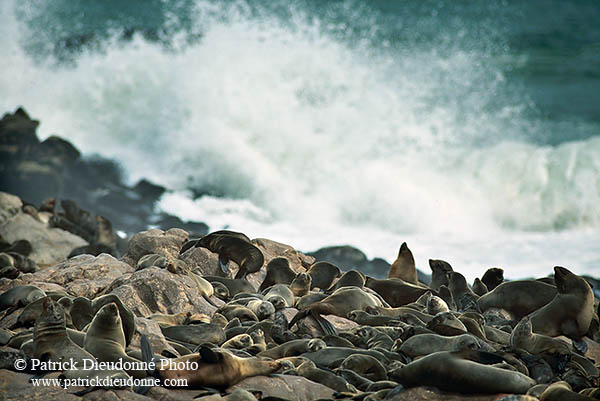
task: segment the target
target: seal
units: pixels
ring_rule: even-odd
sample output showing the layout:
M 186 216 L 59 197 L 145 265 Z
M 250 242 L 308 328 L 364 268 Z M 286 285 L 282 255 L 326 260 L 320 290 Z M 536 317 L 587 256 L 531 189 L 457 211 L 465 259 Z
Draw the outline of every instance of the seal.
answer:
M 514 394 L 525 394 L 529 388 L 537 384 L 534 380 L 522 373 L 485 365 L 479 362 L 483 359 L 487 359 L 492 363 L 500 363 L 503 359 L 495 355 L 469 350 L 467 351 L 451 352 L 443 351 L 430 354 L 397 369 L 392 370 L 389 375 L 392 379 L 408 387 L 428 385 L 434 386 L 443 391 L 466 393 L 491 394 L 505 393 Z
M 347 369 L 356 372 L 361 376 L 371 381 L 378 381 L 387 380 L 387 373 L 385 368 L 382 363 L 375 358 L 369 355 L 350 355 L 344 360 L 340 366 L 341 369 Z
M 448 273 L 448 286 L 457 305 L 459 311 L 464 311 L 473 308 L 477 309 L 477 299 L 479 298 L 468 286 L 465 277 L 461 273 L 453 272 Z
M 481 281 L 486 287 L 488 291 L 492 291 L 499 285 L 504 282 L 503 269 L 494 267 L 487 270 L 482 277 Z
M 263 320 L 268 318 L 275 313 L 276 309 L 272 303 L 268 301 L 263 301 L 259 299 L 252 299 L 247 303 L 246 307 L 255 313 L 258 320 Z
M 289 286 L 284 284 L 276 284 L 269 288 L 264 291 L 265 300 L 266 300 L 273 304 L 276 310 L 292 307 L 295 305 L 295 298 L 293 293 Z
M 325 334 L 336 335 L 336 331 L 332 324 L 320 316 L 322 314 L 333 314 L 345 318 L 351 312 L 355 310 L 365 310 L 369 307 L 382 307 L 382 302 L 376 297 L 356 287 L 344 287 L 339 289 L 324 299 L 308 306 L 305 310 L 298 312 L 289 324 L 290 329 L 296 322 L 310 314 L 317 322 Z
M 291 269 L 289 261 L 286 257 L 275 257 L 268 262 L 266 268 L 266 275 L 259 288 L 260 292 L 275 284 L 291 284 L 297 274 Z
M 453 336 L 465 334 L 468 332 L 467 327 L 465 327 L 464 323 L 453 314 L 449 312 L 440 312 L 434 316 L 432 320 L 428 322 L 426 327 L 431 330 L 441 335 L 448 336 Z
M 217 282 L 222 284 L 228 289 L 229 297 L 233 297 L 239 293 L 247 292 L 255 294 L 256 290 L 251 283 L 246 280 L 236 279 L 232 279 L 215 276 L 204 276 L 203 278 L 210 282 L 214 287 L 214 283 Z
M 345 287 L 350 287 L 355 286 L 353 287 L 363 288 L 366 279 L 364 274 L 356 270 L 351 270 L 344 273 L 327 291 L 331 293 L 340 288 Z
M 531 320 L 527 315 L 514 328 L 510 336 L 510 346 L 514 349 L 522 349 L 532 354 L 548 353 L 553 354 L 557 353 L 559 354 L 570 355 L 571 352 L 569 346 L 564 342 L 548 336 L 533 333 Z
M 402 324 L 399 320 L 394 317 L 387 316 L 373 315 L 364 311 L 360 310 L 355 310 L 350 312 L 346 317 L 360 325 L 379 326 L 396 326 Z
M 593 398 L 583 395 L 574 392 L 568 382 L 564 381 L 560 381 L 553 383 L 545 389 L 539 397 L 540 401 L 578 401 L 593 400 Z
M 0 311 L 3 310 L 10 309 L 4 314 L 6 316 L 18 308 L 23 307 L 37 300 L 46 296 L 46 293 L 38 287 L 31 285 L 23 285 L 14 287 L 0 294 Z
M 437 292 L 442 284 L 448 286 L 448 279 L 447 274 L 453 271 L 452 267 L 449 263 L 442 260 L 429 259 L 429 263 L 432 273 L 432 280 L 431 278 L 430 288 Z
M 284 344 L 278 345 L 265 351 L 259 353 L 258 357 L 266 357 L 274 359 L 278 359 L 287 357 L 298 356 L 307 352 L 315 352 L 320 350 L 326 348 L 326 343 L 320 339 L 298 339 L 285 342 Z
M 457 351 L 470 349 L 471 350 L 477 350 L 482 349 L 482 343 L 477 338 L 470 334 L 464 334 L 450 337 L 437 334 L 420 334 L 412 336 L 408 339 L 400 346 L 399 350 L 405 354 L 413 358 L 419 356 L 426 355 L 440 351 Z
M 180 343 L 198 345 L 205 343 L 221 344 L 226 340 L 225 331 L 221 326 L 211 323 L 199 323 L 191 325 L 178 325 L 166 327 L 161 327 L 161 331 L 165 337 Z
M 520 280 L 505 282 L 499 285 L 491 291 L 479 298 L 477 302 L 479 308 L 483 312 L 491 308 L 499 308 L 504 309 L 515 315 L 518 320 L 531 313 L 552 301 L 557 293 L 556 287 L 550 285 L 536 280 Z
M 473 283 L 472 290 L 477 296 L 481 296 L 487 293 L 488 289 L 486 285 L 478 278 L 476 278 Z
M 418 280 L 415 262 L 412 253 L 405 242 L 403 242 L 400 247 L 397 258 L 392 264 L 387 278 L 398 278 L 413 284 L 418 284 Z
M 142 361 L 133 358 L 126 354 L 125 349 L 125 337 L 117 303 L 111 302 L 101 307 L 94 317 L 85 335 L 84 344 L 84 349 L 93 355 L 100 362 L 117 362 L 121 360 L 139 368 L 125 371 L 133 377 L 140 379 L 147 376 L 146 370 L 143 367 Z
M 530 315 L 533 332 L 553 337 L 564 335 L 578 342 L 588 330 L 594 313 L 594 297 L 592 289 L 585 279 L 574 274 L 564 267 L 556 266 L 554 270 L 558 293 L 553 300 Z
M 336 278 L 340 277 L 341 273 L 340 269 L 335 265 L 328 262 L 321 261 L 317 262 L 310 266 L 307 272 L 311 277 L 312 281 L 311 285 L 311 289 L 318 288 L 323 290 L 331 287 L 332 283 Z
M 305 361 L 296 368 L 297 374 L 306 378 L 309 380 L 322 384 L 338 392 L 346 392 L 357 393 L 358 391 L 355 387 L 350 384 L 343 378 L 329 371 L 318 368 L 313 361 Z
M 72 306 L 69 311 L 74 327 L 78 330 L 83 330 L 92 320 L 95 314 L 94 310 L 92 306 L 92 302 L 87 298 L 79 296 L 73 299 L 72 302 Z
M 221 348 L 228 349 L 242 349 L 253 345 L 253 341 L 252 337 L 248 334 L 241 334 L 236 336 L 235 336 L 227 341 L 221 345 Z
M 208 234 L 200 239 L 195 245 L 209 249 L 211 252 L 219 254 L 219 263 L 223 271 L 227 273 L 227 268 L 229 260 L 233 260 L 240 267 L 234 279 L 244 279 L 247 273 L 256 273 L 264 265 L 264 256 L 260 249 L 253 245 L 244 234 L 223 230 Z
M 402 281 L 398 279 L 393 279 L 381 280 L 367 277 L 366 286 L 379 294 L 387 303 L 393 307 L 397 307 L 405 305 L 415 301 L 430 289 Z
M 291 283 L 290 288 L 296 298 L 299 298 L 305 295 L 309 294 L 312 281 L 311 276 L 306 273 L 298 273 Z
M 454 299 L 449 289 L 446 285 L 441 285 L 439 289 L 438 295 L 447 305 L 450 311 L 451 310 L 456 311 L 457 307 Z
M 95 315 L 104 306 L 110 303 L 115 303 L 118 308 L 125 338 L 126 347 L 130 344 L 132 338 L 135 332 L 135 317 L 129 308 L 125 306 L 117 295 L 111 294 L 106 294 L 94 299 L 92 302 L 92 308 Z
M 282 366 L 281 362 L 263 360 L 255 357 L 243 358 L 238 357 L 224 349 L 213 349 L 200 345 L 198 353 L 187 355 L 170 360 L 164 364 L 157 364 L 156 375 L 163 380 L 168 379 L 186 379 L 188 388 L 206 387 L 224 389 L 238 383 L 246 378 L 259 375 L 267 375 L 278 371 Z M 142 349 L 144 356 L 144 361 L 148 363 L 152 360 L 153 355 L 151 346 L 145 336 L 142 336 Z

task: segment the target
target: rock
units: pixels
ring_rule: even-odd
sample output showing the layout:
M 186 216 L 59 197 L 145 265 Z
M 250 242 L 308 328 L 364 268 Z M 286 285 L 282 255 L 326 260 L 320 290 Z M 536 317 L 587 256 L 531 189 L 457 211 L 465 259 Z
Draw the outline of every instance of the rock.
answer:
M 444 393 L 433 387 L 414 387 L 400 391 L 392 396 L 387 396 L 385 400 L 398 401 L 428 400 L 433 401 L 499 401 L 508 395 L 507 394 L 487 395 L 470 395 L 454 393 Z M 529 398 L 518 398 L 513 401 L 529 401 Z M 529 397 L 520 395 L 517 397 Z
M 262 392 L 262 398 L 271 397 L 278 397 L 294 401 L 310 401 L 322 398 L 329 399 L 333 398 L 333 390 L 321 384 L 313 382 L 303 377 L 288 375 L 280 375 L 275 377 L 263 376 L 256 376 L 248 378 L 233 386 L 227 389 L 228 394 L 236 388 L 241 388 L 247 390 L 258 390 Z
M 77 296 L 82 296 L 92 299 L 99 295 L 115 280 L 129 273 L 133 272 L 133 268 L 110 255 L 106 254 L 102 254 L 96 257 L 89 255 L 80 255 L 53 266 L 32 274 L 32 278 L 36 281 L 42 281 L 57 284 L 65 288 L 67 292 Z
M 308 334 L 314 338 L 321 337 L 325 335 L 315 320 L 310 316 L 309 316 L 304 319 L 298 323 L 298 331 L 304 334 Z M 345 332 L 350 330 L 355 327 L 360 326 L 357 323 L 348 319 L 336 316 L 337 315 L 323 315 L 324 318 L 334 325 L 334 326 L 338 332 Z
M 121 259 L 135 268 L 138 260 L 144 255 L 154 253 L 166 257 L 170 260 L 178 259 L 180 251 L 184 243 L 189 237 L 186 231 L 175 228 L 164 231 L 157 229 L 153 229 L 135 234 L 129 242 L 127 254 Z
M 314 262 L 313 258 L 303 254 L 292 247 L 288 245 L 267 239 L 263 238 L 252 239 L 253 244 L 260 249 L 264 256 L 264 261 L 263 265 L 259 271 L 255 273 L 248 274 L 246 279 L 253 284 L 255 288 L 259 288 L 260 284 L 263 282 L 266 275 L 266 266 L 270 260 L 276 257 L 286 257 L 290 262 L 291 269 L 297 272 L 305 272 L 308 267 Z
M 164 269 L 153 266 L 142 270 L 137 271 L 131 275 L 117 279 L 110 286 L 106 291 L 119 296 L 123 302 L 136 316 L 145 317 L 155 313 L 162 313 L 175 314 L 189 311 L 193 313 L 204 313 L 212 316 L 216 308 L 208 303 L 200 296 L 196 283 L 188 276 L 174 274 Z
M 163 230 L 167 230 L 171 228 L 179 228 L 189 233 L 190 238 L 199 238 L 207 234 L 209 230 L 209 226 L 204 223 L 200 222 L 186 222 L 182 221 L 179 217 L 164 213 L 162 213 L 159 220 L 155 223 L 159 228 Z
M 137 348 L 141 348 L 140 342 L 141 340 L 141 335 L 145 335 L 147 337 L 151 344 L 155 353 L 161 354 L 165 349 L 175 355 L 180 355 L 171 345 L 169 345 L 162 332 L 158 323 L 150 319 L 139 317 L 135 317 L 135 323 L 136 331 L 130 345 Z
M 13 372 L 8 370 L 2 369 L 0 372 L 0 398 L 4 400 L 10 400 L 19 401 L 23 400 L 34 401 L 62 400 L 67 401 L 76 401 L 81 399 L 58 386 L 40 386 L 34 387 L 29 381 L 31 374 Z
M 185 261 L 192 270 L 204 276 L 222 276 L 218 261 L 218 255 L 205 248 L 198 247 L 191 248 L 181 255 L 181 259 Z M 230 262 L 233 266 L 236 263 L 230 260 Z
M 21 212 L 22 204 L 21 199 L 14 195 L 4 192 L 0 192 L 0 226 L 4 225 L 9 219 L 15 216 Z
M 45 224 L 35 219 L 30 214 L 25 214 L 20 212 L 6 221 L 0 227 L 0 234 L 6 241 L 11 242 L 24 239 L 30 241 L 32 248 L 32 252 L 28 257 L 41 266 L 53 265 L 66 259 L 73 249 L 88 244 L 84 239 L 58 228 L 50 228 Z
M 4 279 L 0 279 L 0 293 L 5 291 L 10 288 L 20 285 L 25 285 L 27 284 L 34 285 L 46 292 L 66 292 L 66 290 L 61 286 L 57 284 L 38 281 L 35 281 L 36 277 L 32 274 L 21 274 L 17 279 L 11 280 Z
M 0 349 L 0 370 L 3 369 L 14 370 L 14 364 L 16 360 L 21 359 L 26 359 L 25 354 L 21 351 L 10 347 L 2 346 Z

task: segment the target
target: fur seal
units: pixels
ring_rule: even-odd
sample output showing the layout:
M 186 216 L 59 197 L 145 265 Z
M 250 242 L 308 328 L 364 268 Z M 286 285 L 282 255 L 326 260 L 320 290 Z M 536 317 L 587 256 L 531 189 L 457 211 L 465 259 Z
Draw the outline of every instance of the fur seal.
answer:
M 488 360 L 492 363 L 499 363 L 503 360 L 496 355 L 469 350 L 470 351 L 449 352 L 443 351 L 430 354 L 390 372 L 390 377 L 397 382 L 409 387 L 427 385 L 434 386 L 443 391 L 470 393 L 492 394 L 503 393 L 525 394 L 527 390 L 536 384 L 534 380 L 522 373 L 490 366 L 479 363 L 483 360 Z
M 347 318 L 361 325 L 378 326 L 380 325 L 385 326 L 392 326 L 402 324 L 399 320 L 394 317 L 377 315 L 373 315 L 367 312 L 360 310 L 355 310 L 350 312 L 347 316 Z
M 223 349 L 213 349 L 201 345 L 199 352 L 170 360 L 168 364 L 157 364 L 156 374 L 162 379 L 186 379 L 188 388 L 208 387 L 220 389 L 224 389 L 236 384 L 246 378 L 259 375 L 267 375 L 278 371 L 282 365 L 280 361 L 270 361 L 259 359 L 255 357 L 245 358 L 238 357 Z M 152 361 L 152 348 L 144 335 L 142 349 L 145 356 L 144 361 L 148 362 Z
M 399 350 L 410 357 L 415 357 L 429 354 L 440 351 L 445 351 L 476 350 L 481 349 L 481 343 L 477 338 L 470 334 L 464 334 L 450 337 L 437 334 L 419 334 L 413 336 L 408 339 L 400 346 Z
M 382 363 L 375 358 L 369 355 L 350 355 L 344 360 L 340 366 L 341 369 L 346 369 L 351 370 L 359 374 L 363 377 L 367 379 L 375 382 L 383 380 L 387 380 L 387 375 L 386 370 Z
M 295 298 L 293 293 L 289 286 L 284 284 L 276 284 L 271 287 L 265 290 L 264 295 L 266 300 L 273 304 L 276 310 L 292 307 L 295 305 Z
M 6 312 L 6 316 L 20 307 L 24 307 L 38 299 L 45 297 L 46 293 L 38 287 L 31 285 L 24 285 L 20 286 L 14 287 L 0 294 L 0 311 L 11 308 L 10 312 Z
M 439 296 L 431 295 L 427 300 L 427 304 L 426 313 L 434 316 L 439 313 L 444 312 L 448 312 L 450 309 L 447 303 Z
M 291 283 L 290 288 L 296 298 L 299 298 L 305 295 L 309 294 L 312 281 L 311 276 L 306 273 L 298 273 Z
M 311 285 L 311 289 L 318 288 L 324 290 L 330 287 L 336 278 L 340 277 L 341 273 L 340 269 L 335 265 L 329 262 L 319 261 L 310 266 L 307 272 L 311 277 L 312 281 Z
M 319 315 L 333 314 L 345 318 L 351 312 L 355 310 L 365 310 L 369 307 L 380 307 L 383 305 L 378 298 L 356 287 L 344 287 L 339 289 L 324 299 L 308 306 L 305 310 L 298 312 L 289 325 L 290 329 L 300 319 L 310 314 L 317 322 L 323 331 L 327 334 L 335 335 L 336 331 L 332 324 Z
M 274 359 L 278 359 L 288 357 L 297 356 L 307 352 L 315 352 L 320 350 L 326 348 L 326 343 L 320 339 L 300 339 L 296 340 L 292 340 L 264 351 L 258 354 L 259 357 L 266 357 Z
M 430 289 L 396 279 L 381 280 L 368 277 L 365 285 L 379 294 L 387 303 L 393 307 L 399 307 L 416 301 L 421 296 Z
M 253 341 L 252 337 L 248 334 L 244 333 L 233 337 L 221 345 L 221 348 L 228 349 L 242 349 L 253 345 Z
M 532 354 L 549 353 L 570 354 L 570 349 L 568 345 L 562 341 L 545 335 L 532 333 L 532 323 L 530 317 L 526 316 L 521 320 L 513 330 L 510 336 L 510 346 L 514 349 L 522 349 Z
M 499 268 L 491 268 L 486 271 L 482 277 L 481 281 L 486 287 L 488 291 L 492 291 L 499 285 L 504 282 L 503 269 Z
M 268 262 L 266 266 L 266 276 L 259 288 L 260 293 L 267 288 L 275 284 L 291 284 L 297 274 L 291 269 L 289 261 L 286 257 L 275 257 Z
M 468 333 L 467 332 L 467 328 L 463 322 L 450 312 L 442 312 L 435 315 L 432 320 L 428 322 L 426 327 L 431 330 L 441 335 L 448 336 L 454 336 Z
M 84 349 L 92 354 L 100 362 L 117 362 L 120 360 L 138 366 L 137 369 L 126 370 L 126 372 L 135 378 L 141 379 L 147 376 L 146 370 L 140 360 L 133 358 L 126 354 L 125 349 L 125 337 L 117 303 L 111 302 L 101 307 L 94 317 L 85 335 L 84 344 Z
M 239 270 L 234 278 L 237 279 L 243 279 L 249 273 L 255 273 L 264 265 L 264 256 L 261 250 L 250 242 L 248 238 L 244 234 L 223 230 L 211 233 L 203 237 L 197 242 L 196 246 L 204 247 L 215 253 L 219 254 L 219 263 L 223 271 L 226 273 L 229 260 L 233 260 L 239 266 Z
M 448 285 L 448 279 L 447 274 L 453 271 L 453 270 L 450 264 L 442 260 L 429 259 L 429 263 L 432 273 L 432 279 L 429 287 L 435 291 L 438 291 L 441 285 Z
M 500 284 L 495 289 L 480 297 L 477 302 L 479 308 L 483 312 L 491 308 L 499 308 L 504 309 L 515 315 L 517 319 L 521 319 L 522 317 L 531 313 L 552 301 L 557 293 L 556 287 L 550 285 L 536 280 L 520 280 L 518 281 L 511 281 Z
M 272 303 L 268 301 L 263 301 L 259 299 L 253 299 L 246 304 L 247 308 L 254 312 L 258 319 L 259 320 L 263 320 L 271 316 L 275 313 L 276 309 Z
M 413 284 L 418 284 L 417 272 L 413 255 L 405 242 L 403 242 L 400 247 L 397 258 L 392 264 L 387 278 L 398 278 Z
M 256 290 L 252 284 L 246 280 L 236 279 L 232 279 L 215 276 L 204 276 L 204 278 L 212 284 L 216 282 L 223 284 L 227 288 L 229 295 L 229 297 L 233 297 L 239 293 L 247 292 L 255 294 Z
M 472 288 L 472 290 L 477 296 L 481 296 L 487 293 L 488 292 L 488 288 L 487 287 L 479 278 L 475 278 Z
M 450 310 L 456 311 L 457 307 L 454 299 L 449 289 L 446 285 L 441 285 L 438 293 L 439 297 L 444 300 Z
M 559 381 L 554 383 L 553 383 L 545 389 L 539 397 L 540 401 L 580 401 L 593 400 L 593 398 L 574 392 L 569 384 L 565 381 Z
M 298 375 L 302 376 L 310 380 L 324 385 L 338 392 L 348 392 L 355 393 L 359 391 L 356 388 L 350 384 L 343 378 L 329 371 L 318 368 L 313 361 L 305 361 L 297 367 L 296 372 L 297 370 Z
M 130 344 L 135 332 L 135 317 L 129 308 L 125 306 L 117 295 L 111 294 L 106 294 L 94 299 L 92 302 L 92 308 L 95 315 L 104 306 L 110 303 L 115 303 L 118 308 L 125 338 L 126 347 Z
M 591 288 L 585 279 L 574 274 L 564 267 L 556 266 L 554 270 L 558 293 L 552 301 L 531 314 L 531 320 L 533 332 L 553 337 L 555 336 L 564 335 L 576 341 L 580 341 L 582 336 L 587 332 L 593 316 L 594 296 Z
M 356 270 L 351 270 L 346 272 L 327 290 L 329 293 L 333 292 L 338 289 L 344 287 L 354 287 L 363 288 L 366 279 L 363 273 Z
M 326 348 L 313 352 L 307 352 L 301 355 L 301 356 L 314 362 L 318 367 L 332 369 L 338 367 L 344 359 L 351 355 L 355 355 L 359 354 L 372 356 L 385 365 L 389 364 L 390 360 L 382 353 L 376 350 L 366 350 L 359 348 L 331 347 L 326 347 Z
M 226 317 L 228 321 L 230 321 L 235 318 L 237 318 L 241 321 L 258 321 L 259 319 L 253 311 L 246 307 L 242 305 L 230 304 L 226 304 L 217 309 L 216 312 L 221 314 Z
M 463 311 L 473 308 L 471 307 L 477 308 L 477 300 L 479 297 L 469 288 L 465 278 L 460 272 L 452 272 L 448 273 L 448 286 L 457 305 L 459 311 Z

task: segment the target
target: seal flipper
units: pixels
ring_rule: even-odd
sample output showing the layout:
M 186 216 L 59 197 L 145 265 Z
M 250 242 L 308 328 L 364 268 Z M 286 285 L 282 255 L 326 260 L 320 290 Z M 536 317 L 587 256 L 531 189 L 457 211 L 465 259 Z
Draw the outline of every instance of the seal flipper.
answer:
M 219 307 L 206 295 L 203 295 L 203 298 L 211 305 L 215 307 Z
M 320 315 L 320 314 L 313 310 L 311 310 L 310 314 L 317 323 L 325 335 L 338 335 L 337 331 L 333 325 L 326 319 Z
M 219 266 L 221 269 L 223 273 L 227 274 L 229 270 L 229 259 L 226 257 L 219 254 L 218 263 L 219 261 Z
M 580 341 L 576 341 L 572 338 L 572 345 L 575 351 L 581 355 L 584 356 L 588 349 L 588 346 L 586 342 L 582 339 Z
M 308 316 L 309 312 L 306 310 L 302 311 L 299 311 L 292 319 L 289 323 L 288 328 L 289 329 L 290 329 L 300 320 Z
M 220 353 L 214 352 L 214 350 L 206 346 L 200 346 L 198 350 L 203 362 L 210 363 L 217 363 L 222 360 L 223 356 Z
M 145 334 L 142 334 L 140 342 L 141 346 L 141 350 L 143 362 L 145 362 L 147 367 L 147 372 L 149 376 L 154 377 L 160 379 L 160 375 L 158 370 L 156 368 L 154 355 L 152 346 Z M 154 386 L 137 386 L 133 391 L 138 394 L 144 395 Z
M 244 279 L 246 276 L 248 272 L 243 268 L 240 266 L 239 270 L 234 279 Z

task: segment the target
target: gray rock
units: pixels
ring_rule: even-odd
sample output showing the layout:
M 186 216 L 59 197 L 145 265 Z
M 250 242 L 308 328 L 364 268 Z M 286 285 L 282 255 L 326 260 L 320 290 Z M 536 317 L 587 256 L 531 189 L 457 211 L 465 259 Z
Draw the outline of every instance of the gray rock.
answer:
M 122 260 L 132 266 L 135 267 L 139 259 L 144 255 L 154 253 L 166 257 L 170 260 L 174 260 L 179 257 L 179 253 L 184 243 L 190 237 L 186 231 L 177 228 L 173 228 L 166 231 L 158 229 L 153 229 L 135 234 L 129 242 L 127 252 L 123 257 Z
M 303 377 L 287 375 L 279 375 L 275 377 L 271 376 L 256 376 L 248 378 L 233 386 L 227 389 L 228 393 L 238 388 L 249 390 L 258 390 L 262 392 L 262 397 L 278 397 L 294 401 L 310 401 L 323 398 L 326 399 L 333 399 L 333 390 L 321 384 L 313 382 Z

